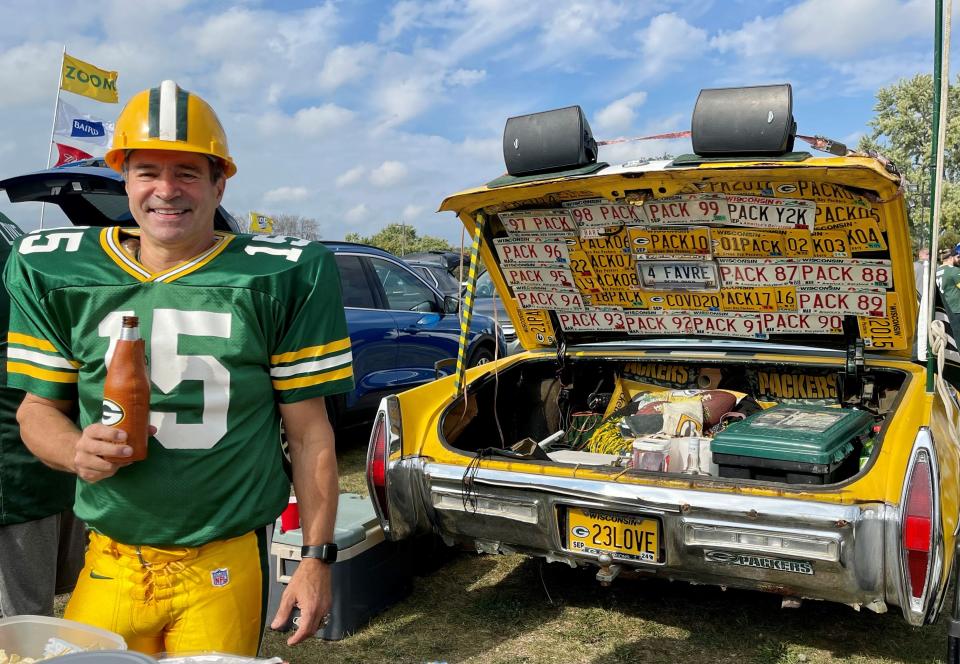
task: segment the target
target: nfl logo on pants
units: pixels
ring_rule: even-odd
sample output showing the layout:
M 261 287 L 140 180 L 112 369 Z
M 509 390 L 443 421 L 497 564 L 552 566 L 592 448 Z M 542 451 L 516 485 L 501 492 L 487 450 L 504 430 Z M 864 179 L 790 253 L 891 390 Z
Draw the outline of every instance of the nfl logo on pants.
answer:
M 229 572 L 227 568 L 219 568 L 211 571 L 211 579 L 213 587 L 219 587 L 227 585 L 229 582 Z

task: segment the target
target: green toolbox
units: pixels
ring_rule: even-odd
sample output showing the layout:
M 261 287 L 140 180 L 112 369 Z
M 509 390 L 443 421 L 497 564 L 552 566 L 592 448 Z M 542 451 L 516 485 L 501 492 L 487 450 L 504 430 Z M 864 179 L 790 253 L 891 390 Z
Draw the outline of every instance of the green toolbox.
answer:
M 715 435 L 711 443 L 713 462 L 719 466 L 719 476 L 796 484 L 826 484 L 845 479 L 858 472 L 859 452 L 866 440 L 871 436 L 874 417 L 864 411 L 812 405 L 780 404 L 734 423 Z

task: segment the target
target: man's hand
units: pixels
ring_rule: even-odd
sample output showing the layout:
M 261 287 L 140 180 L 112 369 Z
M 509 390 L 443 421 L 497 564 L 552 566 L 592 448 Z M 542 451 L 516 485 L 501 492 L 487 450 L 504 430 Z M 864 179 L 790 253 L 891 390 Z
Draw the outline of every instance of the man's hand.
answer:
M 130 465 L 133 461 L 109 461 L 103 457 L 129 457 L 133 451 L 131 447 L 125 444 L 127 432 L 98 423 L 94 423 L 84 428 L 75 444 L 74 463 L 77 476 L 88 482 L 93 483 L 112 476 L 121 468 Z M 154 436 L 157 427 L 149 426 L 149 434 Z
M 328 613 L 332 604 L 331 581 L 332 566 L 314 558 L 308 558 L 301 561 L 283 593 L 277 613 L 271 624 L 271 629 L 282 629 L 290 620 L 294 606 L 300 609 L 299 623 L 295 632 L 287 641 L 288 645 L 293 646 L 314 635 L 320 626 L 322 620 Z

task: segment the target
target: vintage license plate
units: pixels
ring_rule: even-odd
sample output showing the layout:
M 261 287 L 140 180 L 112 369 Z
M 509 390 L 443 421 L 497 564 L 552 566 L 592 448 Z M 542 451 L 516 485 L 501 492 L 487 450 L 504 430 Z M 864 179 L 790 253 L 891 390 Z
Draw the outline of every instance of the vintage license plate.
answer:
M 800 258 L 811 255 L 813 245 L 809 232 L 797 229 L 779 230 L 775 229 L 767 230 L 717 228 L 712 231 L 713 255 L 717 257 L 751 257 L 762 258 L 777 257 Z
M 500 220 L 508 234 L 524 236 L 535 235 L 539 237 L 558 237 L 575 235 L 577 230 L 573 217 L 567 209 L 546 209 L 542 210 L 531 210 L 504 212 L 497 214 Z
M 595 200 L 588 202 L 572 202 L 564 203 L 564 208 L 570 212 L 581 230 L 588 228 L 603 228 L 615 226 L 643 224 L 647 222 L 643 206 L 620 203 L 599 202 Z
M 614 311 L 585 311 L 583 312 L 558 312 L 556 315 L 563 331 L 580 332 L 609 331 L 624 331 L 628 328 L 623 312 Z
M 634 335 L 646 335 L 651 334 L 672 335 L 695 334 L 694 322 L 689 315 L 675 314 L 663 311 L 631 311 L 624 313 L 628 333 Z
M 683 194 L 676 196 L 646 201 L 643 206 L 647 223 L 656 225 L 665 224 L 695 225 L 700 224 L 723 224 L 728 223 L 728 210 L 725 196 L 721 194 Z
M 816 214 L 816 203 L 808 200 L 747 195 L 726 195 L 730 225 L 760 228 L 805 228 L 812 231 Z
M 521 309 L 544 309 L 561 311 L 581 311 L 585 309 L 585 304 L 583 298 L 579 293 L 543 291 L 526 291 L 519 289 L 514 289 L 515 298 Z
M 760 314 L 722 312 L 720 313 L 704 313 L 693 316 L 696 333 L 701 335 L 720 336 L 726 336 L 751 339 L 767 339 L 768 337 L 763 328 Z
M 691 261 L 637 260 L 637 270 L 641 283 L 644 288 L 660 290 L 715 290 L 719 288 L 720 282 L 717 263 L 710 261 Z
M 839 289 L 858 288 L 880 288 L 884 289 L 892 287 L 892 276 L 891 261 L 884 259 L 851 259 L 843 260 L 821 259 L 811 259 L 797 263 L 797 272 L 791 275 L 792 282 L 797 285 L 828 286 Z M 799 277 L 799 281 L 792 280 Z
M 536 267 L 506 267 L 501 270 L 507 282 L 512 288 L 526 290 L 539 290 L 576 292 L 573 276 L 569 269 L 561 267 L 556 268 Z
M 664 230 L 649 228 L 633 228 L 629 229 L 630 244 L 634 253 L 650 257 L 667 256 L 678 259 L 689 258 L 710 257 L 712 248 L 711 239 L 711 232 L 709 227 L 674 227 Z
M 846 258 L 851 256 L 851 250 L 848 242 L 846 233 L 834 230 L 817 230 L 811 233 L 811 238 L 813 250 L 813 257 L 822 258 Z
M 886 292 L 854 291 L 845 291 L 841 292 L 818 289 L 809 290 L 801 288 L 797 290 L 797 301 L 799 313 L 821 313 L 875 317 L 883 317 L 887 315 Z
M 630 239 L 627 233 L 621 230 L 621 231 L 598 236 L 594 238 L 581 236 L 578 240 L 570 239 L 567 240 L 568 244 L 574 245 L 574 248 L 582 252 L 596 254 L 632 254 L 632 248 L 630 244 Z
M 809 314 L 779 312 L 775 313 L 761 313 L 760 316 L 764 331 L 768 334 L 841 334 L 843 330 L 843 316 L 835 314 Z
M 546 311 L 540 310 L 520 310 L 516 319 L 519 324 L 519 328 L 526 333 L 533 336 L 538 344 L 547 345 L 555 345 L 555 332 L 549 315 Z
M 884 318 L 868 317 L 862 317 L 858 318 L 860 333 L 866 347 L 876 349 L 907 349 L 907 342 L 904 334 L 899 306 L 896 293 L 887 293 L 887 314 Z
M 887 250 L 887 245 L 884 239 L 879 225 L 874 218 L 864 218 L 853 221 L 823 222 L 818 218 L 816 229 L 821 230 L 837 231 L 845 233 L 850 250 L 856 252 L 883 250 Z
M 613 513 L 575 508 L 570 508 L 567 512 L 567 548 L 572 551 L 591 555 L 610 554 L 613 559 L 654 563 L 660 561 L 660 525 L 657 519 L 621 513 Z
M 538 241 L 507 238 L 495 238 L 494 244 L 502 265 L 527 266 L 539 266 L 568 265 L 570 260 L 566 241 Z
M 646 308 L 649 306 L 646 294 L 640 291 L 630 290 L 600 290 L 599 288 L 597 292 L 587 292 L 584 296 L 584 302 L 588 307 L 601 308 L 606 308 L 610 307 L 619 308 Z
M 649 309 L 697 311 L 710 311 L 717 312 L 721 311 L 722 294 L 714 292 L 682 292 L 661 291 L 657 292 L 642 292 Z
M 719 293 L 722 310 L 732 312 L 792 311 L 796 311 L 796 303 L 795 286 L 777 286 L 775 287 L 749 288 L 723 288 Z
M 584 252 L 587 263 L 592 272 L 613 272 L 628 271 L 633 272 L 636 268 L 636 263 L 633 255 L 622 253 L 594 253 Z

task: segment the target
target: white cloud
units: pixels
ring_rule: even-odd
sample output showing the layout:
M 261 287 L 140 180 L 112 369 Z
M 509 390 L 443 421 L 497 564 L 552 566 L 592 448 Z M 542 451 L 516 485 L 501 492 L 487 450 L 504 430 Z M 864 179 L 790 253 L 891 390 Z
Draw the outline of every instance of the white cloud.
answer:
M 349 123 L 353 115 L 351 111 L 332 103 L 328 103 L 321 106 L 310 107 L 301 109 L 294 114 L 293 121 L 294 127 L 299 134 L 309 137 L 322 136 Z
M 398 184 L 404 180 L 408 173 L 408 168 L 404 163 L 396 161 L 385 161 L 371 172 L 370 177 L 371 183 L 379 187 L 389 187 Z
M 407 222 L 413 221 L 422 214 L 425 208 L 419 205 L 407 204 L 400 213 L 400 219 Z
M 266 192 L 263 196 L 264 203 L 286 203 L 302 201 L 309 197 L 309 190 L 304 187 L 297 187 L 283 186 Z
M 417 116 L 427 109 L 439 95 L 437 76 L 432 77 L 422 75 L 408 77 L 403 79 L 387 81 L 376 93 L 376 102 L 382 112 L 383 125 L 388 127 L 401 124 Z
M 349 222 L 353 224 L 367 221 L 370 215 L 366 204 L 362 203 L 351 208 L 345 213 L 344 218 Z
M 327 91 L 332 91 L 347 83 L 356 82 L 365 77 L 376 58 L 378 51 L 374 45 L 369 44 L 339 46 L 328 54 L 318 77 L 321 88 Z
M 335 183 L 338 188 L 345 187 L 356 183 L 360 181 L 367 170 L 362 166 L 357 166 L 350 169 L 337 177 Z
M 58 83 L 61 46 L 51 42 L 38 43 L 28 42 L 13 47 L 0 53 L 0 87 L 4 92 L 0 97 L 0 108 L 16 106 L 27 106 L 51 99 Z
M 485 70 L 463 69 L 458 69 L 446 76 L 446 84 L 453 86 L 458 86 L 469 87 L 484 79 L 487 74 Z
M 686 20 L 674 13 L 665 13 L 654 16 L 647 27 L 636 34 L 641 50 L 639 60 L 642 64 L 642 73 L 646 78 L 661 77 L 668 72 L 682 68 L 685 62 L 699 57 L 707 44 L 707 35 L 704 30 L 690 25 Z
M 647 100 L 647 93 L 639 90 L 613 102 L 599 111 L 596 115 L 596 125 L 599 130 L 613 133 L 627 131 L 632 127 L 636 116 L 636 107 L 641 106 Z
M 788 8 L 779 16 L 756 18 L 734 31 L 720 31 L 709 44 L 722 53 L 732 51 L 745 58 L 756 58 L 774 54 L 802 55 L 827 60 L 876 52 L 879 43 L 888 49 L 890 45 L 931 31 L 933 11 L 932 4 L 924 0 L 842 0 L 804 0 Z

